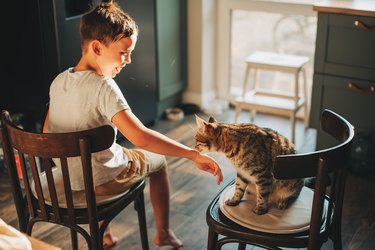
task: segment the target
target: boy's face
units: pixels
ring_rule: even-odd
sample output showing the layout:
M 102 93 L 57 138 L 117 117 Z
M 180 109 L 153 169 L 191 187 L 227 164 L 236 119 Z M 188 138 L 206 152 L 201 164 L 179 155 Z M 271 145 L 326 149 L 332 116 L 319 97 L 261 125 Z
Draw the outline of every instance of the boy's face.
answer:
M 97 63 L 101 71 L 102 75 L 113 78 L 122 70 L 122 68 L 131 63 L 131 54 L 135 47 L 137 40 L 137 36 L 138 35 L 134 34 L 130 37 L 124 37 L 111 43 L 108 46 L 102 45 L 100 55 L 97 59 Z

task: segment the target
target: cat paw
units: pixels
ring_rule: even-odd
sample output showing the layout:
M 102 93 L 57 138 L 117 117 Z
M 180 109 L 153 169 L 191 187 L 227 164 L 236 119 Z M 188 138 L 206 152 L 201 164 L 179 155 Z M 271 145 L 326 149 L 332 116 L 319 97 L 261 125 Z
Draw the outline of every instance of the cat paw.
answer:
M 229 206 L 234 206 L 238 205 L 240 201 L 238 201 L 233 199 L 229 199 L 225 201 L 225 204 Z
M 265 208 L 257 207 L 253 209 L 253 211 L 255 214 L 262 215 L 267 213 L 268 212 L 268 208 Z

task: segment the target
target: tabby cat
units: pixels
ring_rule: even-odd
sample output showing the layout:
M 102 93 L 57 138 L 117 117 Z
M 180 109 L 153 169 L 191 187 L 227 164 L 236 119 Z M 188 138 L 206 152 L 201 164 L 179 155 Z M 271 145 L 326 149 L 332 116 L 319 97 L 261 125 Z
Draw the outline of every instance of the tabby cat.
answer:
M 195 148 L 201 152 L 215 152 L 224 153 L 234 166 L 237 172 L 235 192 L 232 198 L 224 202 L 228 205 L 235 206 L 240 202 L 248 185 L 252 183 L 255 184 L 256 202 L 256 206 L 253 211 L 259 215 L 267 213 L 271 205 L 281 209 L 287 208 L 291 203 L 297 199 L 304 184 L 304 179 L 278 180 L 273 177 L 273 163 L 277 155 L 286 154 L 296 154 L 295 146 L 286 138 L 272 129 L 260 127 L 250 123 L 236 124 L 230 124 L 217 122 L 213 117 L 210 117 L 208 123 L 196 115 L 196 121 L 198 126 L 198 130 L 195 136 L 196 143 Z

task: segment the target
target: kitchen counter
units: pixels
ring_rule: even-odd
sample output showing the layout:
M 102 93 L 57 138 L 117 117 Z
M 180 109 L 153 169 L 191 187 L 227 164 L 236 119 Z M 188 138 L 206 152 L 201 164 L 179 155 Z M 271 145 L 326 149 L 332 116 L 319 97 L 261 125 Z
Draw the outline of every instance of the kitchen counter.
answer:
M 353 1 L 343 0 L 339 1 L 339 0 L 330 1 L 326 0 L 327 1 L 315 1 L 313 5 L 313 10 L 320 12 L 331 13 L 341 14 L 356 15 L 362 16 L 375 17 L 375 0 L 351 0 Z

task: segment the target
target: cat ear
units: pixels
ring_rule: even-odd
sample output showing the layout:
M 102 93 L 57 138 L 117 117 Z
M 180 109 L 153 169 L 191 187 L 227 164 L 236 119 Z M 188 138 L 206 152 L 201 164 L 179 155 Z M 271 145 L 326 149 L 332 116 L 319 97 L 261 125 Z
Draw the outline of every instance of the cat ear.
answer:
M 213 136 L 215 133 L 215 129 L 217 128 L 217 124 L 212 124 L 203 120 L 203 119 L 196 115 L 195 114 L 196 118 L 196 122 L 198 127 L 198 129 L 203 129 L 203 131 L 211 136 Z
M 205 133 L 211 136 L 211 137 L 215 136 L 215 129 L 217 128 L 217 124 L 207 123 L 206 121 L 205 126 Z
M 209 119 L 209 123 L 217 122 L 217 121 L 214 117 L 210 116 Z
M 208 122 L 206 122 L 201 118 L 197 115 L 195 115 L 196 119 L 196 123 L 199 129 L 200 128 L 204 128 L 207 123 Z

